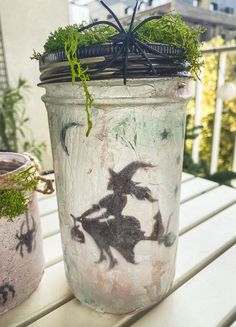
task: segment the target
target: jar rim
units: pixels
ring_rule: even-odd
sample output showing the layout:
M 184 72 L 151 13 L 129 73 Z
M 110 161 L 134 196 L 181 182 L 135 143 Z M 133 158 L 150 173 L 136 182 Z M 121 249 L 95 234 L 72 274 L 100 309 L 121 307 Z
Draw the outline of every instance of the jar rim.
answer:
M 31 161 L 29 157 L 23 154 L 11 152 L 0 152 L 0 180 L 3 180 L 14 174 L 24 171 L 32 165 Z M 4 162 L 5 164 L 5 170 L 4 167 Z
M 128 49 L 127 79 L 156 78 L 166 76 L 190 76 L 190 65 L 185 59 L 183 49 L 177 47 L 173 45 L 158 43 L 150 43 L 146 45 L 149 47 L 144 53 L 148 57 L 149 61 L 136 49 L 134 45 L 130 45 Z M 88 46 L 78 47 L 76 53 L 82 64 L 87 68 L 88 75 L 90 80 L 98 80 L 123 78 L 124 74 L 124 59 L 121 53 L 123 45 L 119 43 L 117 44 L 102 43 Z M 51 53 L 45 54 L 40 58 L 39 65 L 41 74 L 40 76 L 40 80 L 43 84 L 48 83 L 66 82 L 71 81 L 71 69 L 64 50 L 60 50 Z M 153 69 L 150 68 L 150 61 L 156 72 L 156 74 L 153 73 Z

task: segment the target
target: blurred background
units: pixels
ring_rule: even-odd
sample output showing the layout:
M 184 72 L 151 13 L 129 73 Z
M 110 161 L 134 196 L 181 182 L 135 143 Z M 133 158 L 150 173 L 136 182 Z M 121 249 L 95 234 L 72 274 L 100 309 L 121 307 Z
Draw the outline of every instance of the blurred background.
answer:
M 206 29 L 202 37 L 205 65 L 202 71 L 201 80 L 195 81 L 194 86 L 194 98 L 190 102 L 188 107 L 187 128 L 185 150 L 184 170 L 188 172 L 214 180 L 221 183 L 236 186 L 236 59 L 236 0 L 142 0 L 139 6 L 137 16 L 137 21 L 150 16 L 167 13 L 171 11 L 180 13 L 184 21 L 193 26 L 203 25 Z M 52 169 L 52 162 L 46 110 L 41 100 L 44 90 L 38 87 L 39 79 L 38 62 L 30 59 L 34 51 L 43 53 L 43 45 L 50 32 L 69 24 L 111 19 L 111 15 L 104 10 L 99 1 L 89 0 L 0 0 L 0 151 L 31 152 L 38 156 L 43 165 L 44 169 Z M 129 22 L 136 0 L 125 0 L 119 1 L 107 0 L 106 2 L 125 25 Z

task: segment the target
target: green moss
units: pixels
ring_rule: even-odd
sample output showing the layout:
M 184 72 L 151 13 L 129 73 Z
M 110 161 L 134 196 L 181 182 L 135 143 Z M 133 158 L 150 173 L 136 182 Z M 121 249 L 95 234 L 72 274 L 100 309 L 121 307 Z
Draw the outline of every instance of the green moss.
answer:
M 11 220 L 18 216 L 26 211 L 27 207 L 27 191 L 33 191 L 36 186 L 38 182 L 36 176 L 36 170 L 34 166 L 30 166 L 27 170 L 10 176 L 6 180 L 4 184 L 4 189 L 0 190 L 0 218 L 5 217 Z
M 85 97 L 86 101 L 85 110 L 87 117 L 88 129 L 86 135 L 87 136 L 89 135 L 90 131 L 92 128 L 92 122 L 90 117 L 90 113 L 89 109 L 91 109 L 93 103 L 93 99 L 88 89 L 87 80 L 88 82 L 89 78 L 87 74 L 87 67 L 86 69 L 82 68 L 79 60 L 77 57 L 76 52 L 79 42 L 79 35 L 76 29 L 71 29 L 64 46 L 65 48 L 65 52 L 68 60 L 70 64 L 72 77 L 72 85 L 76 84 L 75 83 L 76 78 L 79 78 L 81 81 L 84 89 Z
M 170 13 L 168 13 L 160 19 L 150 21 L 145 24 L 139 29 L 138 34 L 141 40 L 147 42 L 163 43 L 170 44 L 183 49 L 186 60 L 190 63 L 191 67 L 192 74 L 196 77 L 198 77 L 201 68 L 203 64 L 203 60 L 200 60 L 201 56 L 201 49 L 200 51 L 201 44 L 199 40 L 200 35 L 204 32 L 204 28 L 200 27 L 194 28 L 188 25 L 184 22 L 179 14 L 175 15 L 175 16 Z
M 95 26 L 88 30 L 86 30 L 81 33 L 78 32 L 78 29 L 84 26 L 84 25 L 77 26 L 79 25 L 73 24 L 75 25 L 70 25 L 63 27 L 65 28 L 59 27 L 55 32 L 51 32 L 44 46 L 45 53 L 50 53 L 59 50 L 63 50 L 67 41 L 71 38 L 71 34 L 72 35 L 78 34 L 77 42 L 77 46 L 82 46 L 112 42 L 107 38 L 117 33 L 116 32 L 115 29 L 109 26 Z
M 6 217 L 10 220 L 14 220 L 12 219 L 22 214 L 26 211 L 27 207 L 27 201 L 24 193 L 20 190 L 16 190 L 12 189 L 14 190 L 1 190 L 0 193 L 0 218 L 5 217 Z
M 18 188 L 26 190 L 31 190 L 35 188 L 37 184 L 36 174 L 36 170 L 35 166 L 32 166 L 27 169 L 26 170 L 10 176 L 7 181 L 8 181 L 9 185 L 17 185 Z

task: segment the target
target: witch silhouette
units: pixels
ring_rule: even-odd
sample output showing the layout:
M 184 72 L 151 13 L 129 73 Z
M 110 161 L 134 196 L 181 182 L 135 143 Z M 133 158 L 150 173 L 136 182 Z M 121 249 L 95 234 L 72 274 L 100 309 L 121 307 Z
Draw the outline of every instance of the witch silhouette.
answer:
M 77 217 L 71 214 L 74 221 L 74 225 L 71 231 L 72 238 L 84 244 L 85 240 L 84 234 L 80 229 L 80 223 L 83 228 L 94 240 L 100 251 L 100 255 L 99 260 L 95 263 L 99 263 L 109 258 L 109 269 L 113 268 L 118 262 L 113 255 L 110 247 L 116 249 L 129 263 L 136 264 L 135 259 L 134 248 L 139 241 L 143 240 L 156 241 L 160 244 L 163 243 L 166 247 L 170 246 L 174 243 L 176 236 L 172 233 L 164 234 L 164 228 L 160 211 L 153 217 L 154 222 L 152 232 L 150 236 L 144 236 L 145 232 L 141 230 L 141 226 L 139 220 L 132 216 L 123 215 L 122 212 L 127 203 L 127 196 L 130 195 L 139 200 L 146 200 L 150 202 L 154 202 L 159 201 L 152 197 L 149 187 L 142 187 L 131 179 L 138 169 L 153 168 L 154 166 L 147 163 L 135 161 L 129 164 L 118 173 L 109 168 L 110 176 L 107 189 L 112 191 L 113 193 L 106 196 L 100 200 L 98 204 L 94 204 L 91 208 L 84 212 L 81 216 Z M 106 209 L 101 215 L 94 218 L 87 217 L 98 211 Z

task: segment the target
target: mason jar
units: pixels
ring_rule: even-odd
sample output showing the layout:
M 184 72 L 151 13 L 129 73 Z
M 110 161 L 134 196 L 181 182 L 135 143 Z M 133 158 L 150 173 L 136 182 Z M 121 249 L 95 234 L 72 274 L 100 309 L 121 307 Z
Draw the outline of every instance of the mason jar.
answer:
M 91 115 L 93 126 L 90 135 L 86 138 L 87 124 L 84 109 L 85 105 L 84 92 L 81 82 L 77 81 L 74 87 L 71 83 L 70 70 L 62 52 L 54 54 L 44 56 L 41 61 L 41 86 L 45 88 L 46 94 L 42 97 L 47 109 L 53 156 L 63 251 L 67 279 L 73 293 L 81 302 L 93 307 L 98 311 L 121 314 L 144 309 L 161 300 L 168 291 L 174 279 L 178 231 L 180 189 L 185 131 L 185 110 L 187 100 L 190 96 L 189 87 L 189 74 L 184 73 L 186 66 L 182 58 L 177 65 L 176 53 L 171 57 L 169 66 L 160 62 L 160 76 L 153 76 L 140 70 L 130 74 L 126 86 L 116 69 L 112 75 L 110 70 L 97 75 L 89 81 L 89 89 L 94 99 Z M 100 58 L 93 58 L 92 63 L 99 62 Z M 88 65 L 92 62 L 87 60 Z

